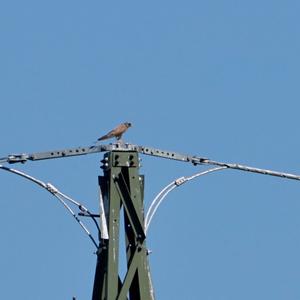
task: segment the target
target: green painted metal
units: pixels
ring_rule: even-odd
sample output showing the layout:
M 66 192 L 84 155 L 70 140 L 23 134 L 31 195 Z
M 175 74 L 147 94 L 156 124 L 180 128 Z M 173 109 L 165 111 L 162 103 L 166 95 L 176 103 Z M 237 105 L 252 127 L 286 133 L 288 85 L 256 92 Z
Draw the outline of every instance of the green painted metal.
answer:
M 97 255 L 97 262 L 92 300 L 154 300 L 154 297 L 149 268 L 146 244 L 146 237 L 144 231 L 144 209 L 143 205 L 144 187 L 144 177 L 139 174 L 139 159 L 137 151 L 112 151 L 105 154 L 103 161 L 104 176 L 99 176 L 99 183 L 102 191 L 108 228 L 109 240 L 100 240 L 100 246 Z M 120 278 L 119 273 L 119 251 L 126 251 L 127 269 L 124 279 Z M 126 249 L 119 249 L 119 234 L 122 229 L 125 233 L 125 245 Z M 124 223 L 124 228 L 120 228 L 121 211 L 123 211 Z

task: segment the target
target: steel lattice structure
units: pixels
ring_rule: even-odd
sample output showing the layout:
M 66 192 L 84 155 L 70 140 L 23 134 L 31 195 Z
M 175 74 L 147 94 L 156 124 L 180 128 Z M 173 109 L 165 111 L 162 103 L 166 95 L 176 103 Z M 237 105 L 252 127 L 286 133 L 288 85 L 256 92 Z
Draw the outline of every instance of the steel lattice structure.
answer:
M 152 218 L 159 205 L 168 193 L 178 186 L 200 176 L 216 171 L 227 169 L 232 169 L 296 180 L 300 180 L 299 175 L 257 168 L 234 163 L 227 163 L 215 161 L 204 157 L 180 154 L 172 151 L 165 151 L 155 148 L 126 144 L 115 144 L 81 147 L 27 154 L 12 154 L 0 159 L 0 169 L 14 173 L 32 181 L 44 188 L 59 199 L 89 236 L 97 249 L 97 260 L 92 300 L 154 300 L 154 294 L 150 274 L 148 260 L 148 251 L 146 247 L 146 233 Z M 103 176 L 99 176 L 100 196 L 99 214 L 92 214 L 85 206 L 62 193 L 50 183 L 47 184 L 33 177 L 22 172 L 2 165 L 6 164 L 24 163 L 28 161 L 36 161 L 99 153 L 106 152 L 102 161 Z M 196 166 L 200 165 L 215 166 L 212 168 L 189 177 L 181 177 L 167 185 L 157 196 L 152 203 L 145 219 L 143 202 L 144 194 L 144 176 L 139 174 L 139 154 L 147 155 L 190 163 Z M 127 267 L 127 271 L 124 278 L 120 278 L 119 265 L 119 242 L 120 224 L 123 212 L 125 240 Z M 87 229 L 67 204 L 66 200 L 77 206 L 80 211 L 79 216 L 85 216 L 93 218 L 99 231 L 99 245 Z M 100 218 L 99 225 L 95 218 Z

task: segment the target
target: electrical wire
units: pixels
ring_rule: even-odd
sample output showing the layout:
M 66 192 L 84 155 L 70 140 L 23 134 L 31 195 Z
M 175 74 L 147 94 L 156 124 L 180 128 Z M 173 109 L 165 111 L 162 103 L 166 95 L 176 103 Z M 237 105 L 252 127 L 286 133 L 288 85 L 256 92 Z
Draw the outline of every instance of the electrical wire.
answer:
M 155 211 L 155 208 L 156 204 L 164 193 L 169 189 L 174 186 L 177 186 L 174 184 L 176 180 L 174 181 L 173 181 L 161 190 L 156 196 L 149 207 L 145 217 L 144 223 L 145 229 L 145 233 L 147 230 L 149 222 L 150 223 L 153 216 L 152 217 L 152 213 L 153 207 Z M 150 217 L 150 222 L 149 220 Z
M 174 189 L 189 181 L 190 181 L 200 176 L 202 176 L 212 172 L 223 170 L 229 168 L 226 166 L 221 166 L 223 167 L 218 167 L 206 170 L 188 177 L 181 177 L 173 181 L 161 190 L 154 199 L 151 204 L 147 212 L 145 219 L 144 225 L 145 229 L 145 233 L 147 233 L 148 229 L 153 218 L 158 208 L 167 195 Z
M 99 225 L 97 221 L 91 212 L 84 206 L 80 203 L 74 200 L 68 196 L 64 194 L 57 189 L 56 188 L 56 193 L 60 195 L 64 198 L 68 200 L 72 203 L 76 205 L 81 211 L 86 213 L 91 217 L 94 222 L 96 226 L 98 231 L 100 232 L 100 230 Z M 48 188 L 50 184 L 48 182 Z M 52 184 L 51 186 L 53 187 Z
M 98 246 L 95 240 L 91 234 L 83 223 L 76 215 L 72 209 L 68 206 L 61 196 L 57 195 L 58 194 L 53 194 L 64 206 L 70 213 L 75 219 L 83 229 L 92 241 L 96 248 L 98 249 Z
M 249 172 L 255 173 L 272 176 L 289 179 L 296 180 L 300 181 L 300 175 L 298 175 L 282 172 L 274 171 L 266 169 L 257 168 L 239 164 L 235 163 L 227 163 L 215 161 L 208 159 L 206 159 L 202 161 L 201 160 L 201 164 L 211 165 L 222 166 L 232 169 Z
M 95 223 L 97 227 L 98 231 L 100 231 L 99 225 L 93 216 L 85 206 L 59 191 L 59 190 L 50 183 L 46 183 L 36 178 L 18 170 L 1 165 L 0 164 L 0 169 L 10 172 L 25 178 L 37 184 L 49 192 L 60 201 L 63 205 L 75 219 L 79 224 L 84 231 L 89 237 L 98 250 L 98 246 L 95 240 L 89 231 L 83 223 L 76 215 L 72 209 L 67 204 L 64 199 L 68 200 L 69 201 L 78 207 L 81 211 L 85 212 L 92 218 Z

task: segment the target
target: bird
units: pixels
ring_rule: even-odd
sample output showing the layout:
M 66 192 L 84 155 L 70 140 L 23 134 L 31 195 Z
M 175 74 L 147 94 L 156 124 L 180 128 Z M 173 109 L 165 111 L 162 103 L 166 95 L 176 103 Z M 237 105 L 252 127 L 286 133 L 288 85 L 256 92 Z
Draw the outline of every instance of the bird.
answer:
M 126 122 L 117 126 L 117 127 L 110 131 L 106 134 L 97 139 L 97 142 L 100 141 L 112 138 L 116 137 L 117 141 L 121 140 L 122 136 L 127 130 L 128 128 L 132 126 L 132 124 L 128 122 Z

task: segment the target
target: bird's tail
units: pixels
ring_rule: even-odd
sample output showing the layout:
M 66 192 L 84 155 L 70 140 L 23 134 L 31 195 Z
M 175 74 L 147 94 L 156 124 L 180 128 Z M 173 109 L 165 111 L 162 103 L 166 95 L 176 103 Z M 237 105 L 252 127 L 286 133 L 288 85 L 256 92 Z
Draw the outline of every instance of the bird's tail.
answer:
M 91 148 L 91 149 L 96 147 L 98 144 L 100 140 L 100 139 L 97 140 L 92 143 L 92 144 L 90 148 Z
M 98 141 L 109 139 L 114 137 L 115 136 L 112 130 L 111 132 L 110 132 L 103 136 L 99 138 L 98 138 L 97 142 Z
M 96 147 L 99 141 L 101 141 L 109 138 L 111 137 L 107 134 L 99 138 L 95 141 L 93 143 L 91 147 L 92 148 Z
M 101 137 L 96 140 L 99 141 L 104 140 L 109 138 L 109 136 L 107 135 L 105 135 Z

